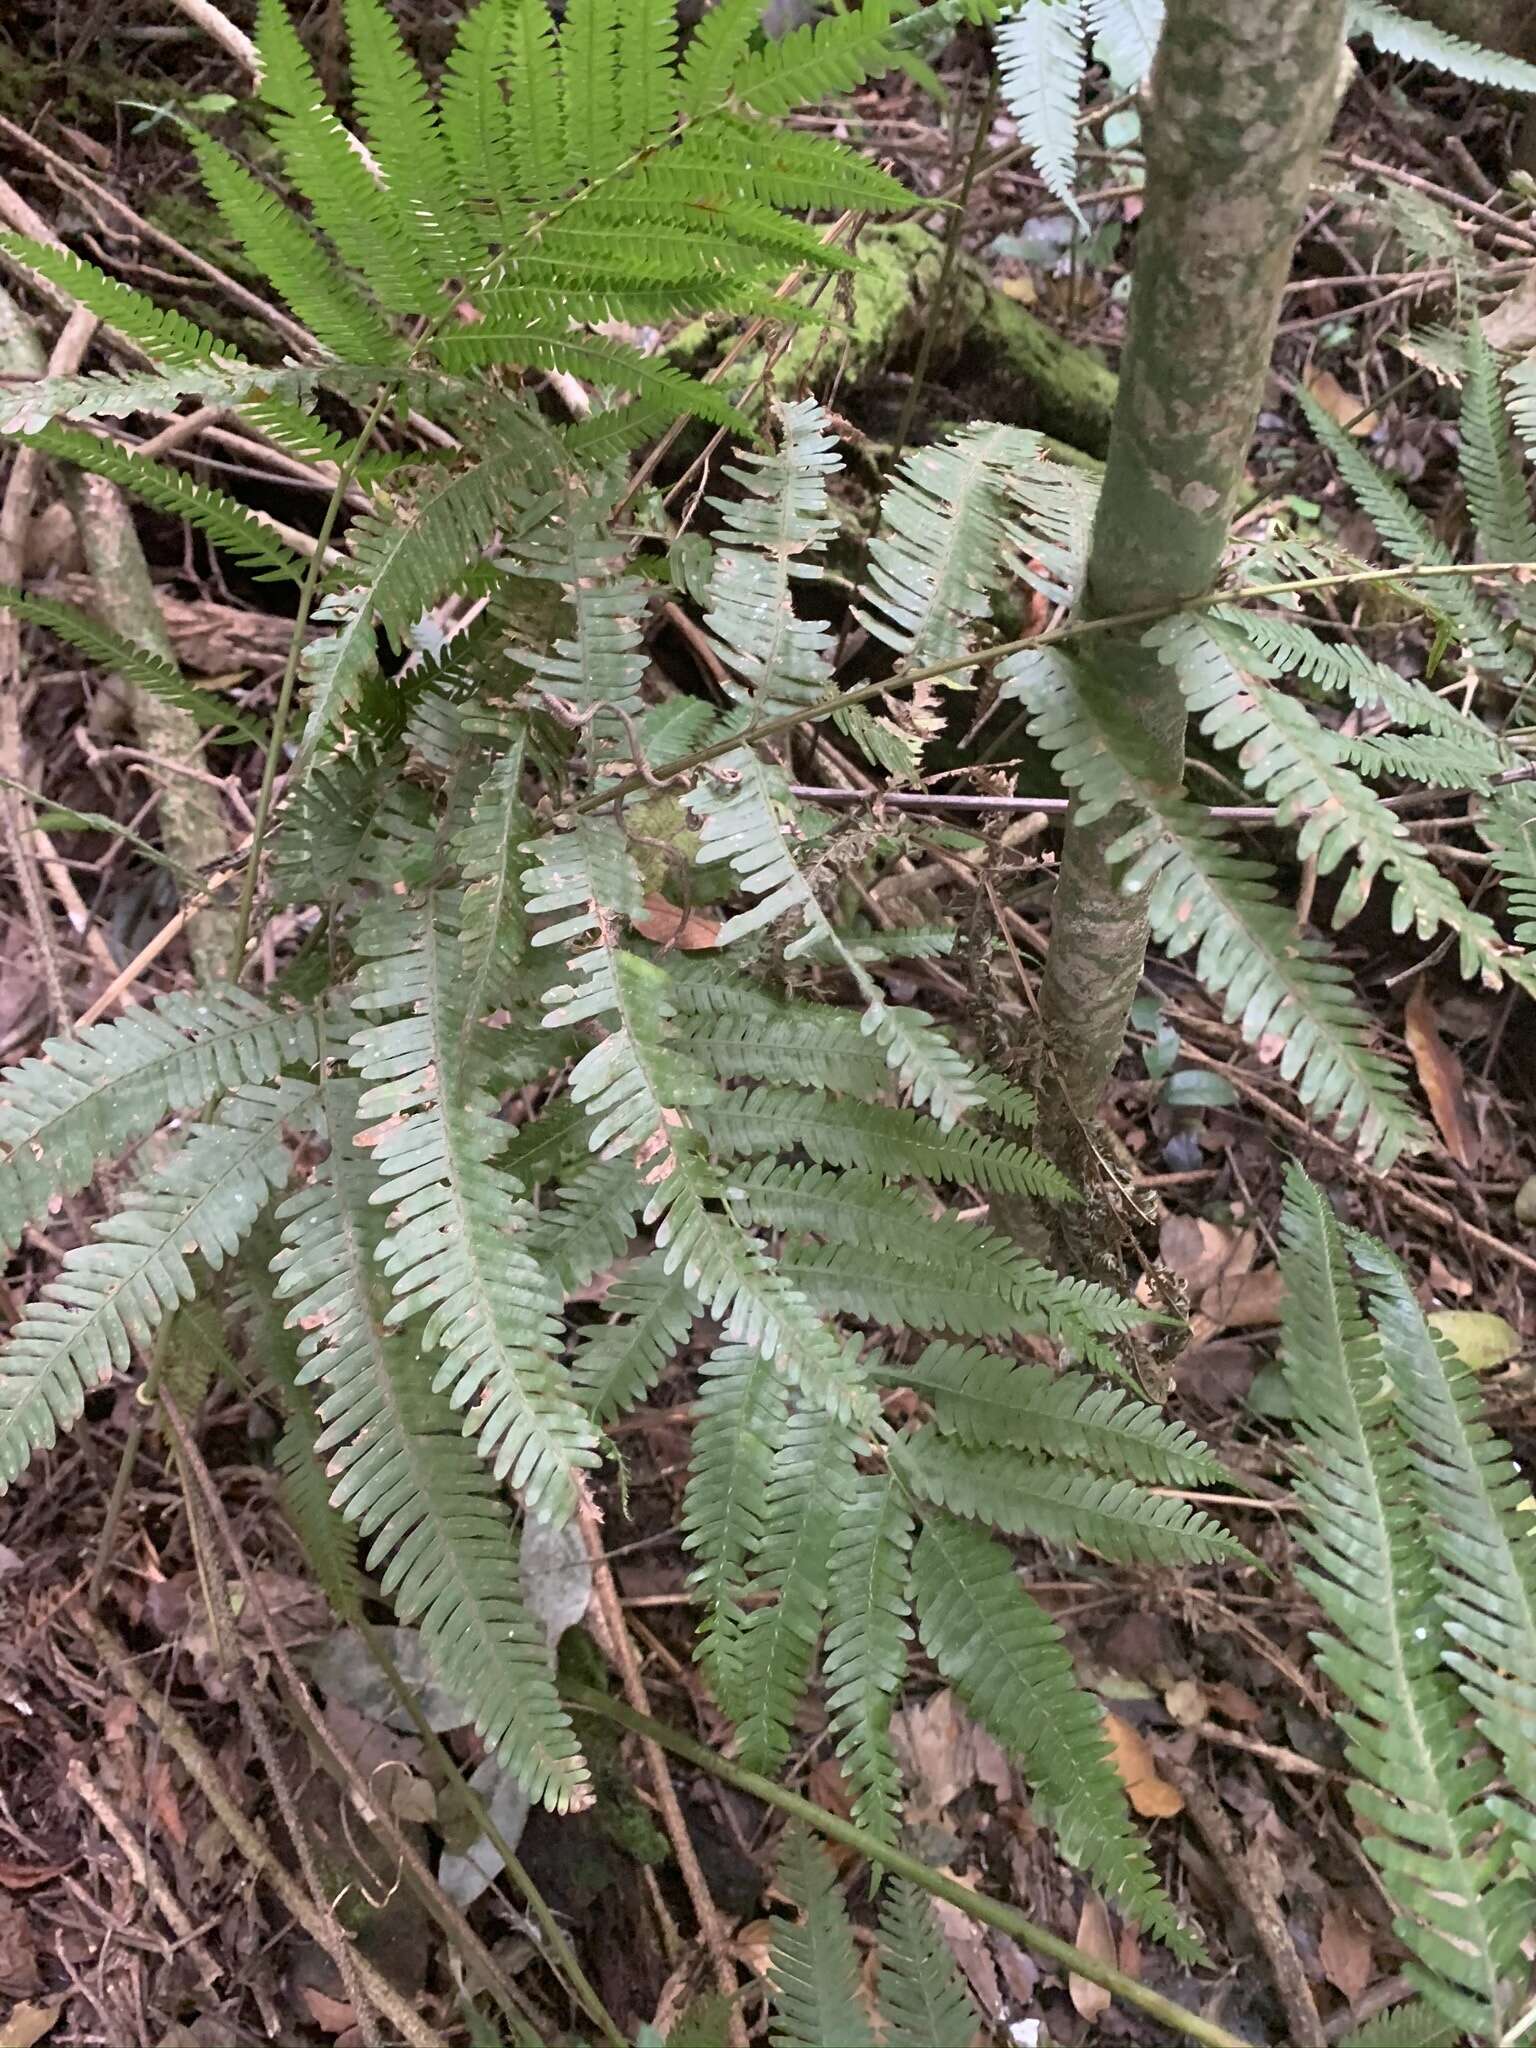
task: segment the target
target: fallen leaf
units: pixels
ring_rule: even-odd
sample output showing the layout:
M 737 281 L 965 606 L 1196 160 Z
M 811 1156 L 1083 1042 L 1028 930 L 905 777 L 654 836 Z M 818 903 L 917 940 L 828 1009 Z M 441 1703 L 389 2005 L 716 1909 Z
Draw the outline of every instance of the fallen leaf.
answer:
M 1001 1803 L 1013 1795 L 1012 1773 L 1006 1757 L 997 1742 L 967 1716 L 955 1695 L 946 1689 L 897 1713 L 892 1719 L 891 1736 L 910 1782 L 923 1799 L 933 1818 L 975 1783 L 987 1786 Z
M 1446 1309 L 1427 1316 L 1428 1323 L 1448 1340 L 1463 1363 L 1474 1371 L 1487 1371 L 1505 1363 L 1519 1352 L 1521 1341 L 1518 1333 L 1506 1319 L 1494 1313 Z
M 310 1986 L 302 1986 L 301 1996 L 315 2024 L 323 2031 L 333 2035 L 341 2035 L 356 2023 L 356 2012 L 351 2003 L 336 1999 Z
M 774 1918 L 761 1918 L 740 1926 L 731 1944 L 731 1951 L 735 1959 L 745 1964 L 754 1975 L 760 1978 L 766 1977 L 770 1966 L 772 1944 L 776 1922 Z
M 1365 437 L 1374 432 L 1380 423 L 1380 415 L 1373 409 L 1363 409 L 1363 401 L 1345 389 L 1334 374 L 1325 368 L 1308 366 L 1302 381 L 1315 400 L 1334 421 L 1355 437 Z
M 1094 1960 L 1110 1967 L 1117 1967 L 1117 1951 L 1106 1909 L 1096 1893 L 1089 1892 L 1085 1898 L 1075 1934 L 1076 1945 Z M 1068 1992 L 1072 2005 L 1080 2017 L 1091 2023 L 1101 2017 L 1111 2004 L 1111 1994 L 1100 1985 L 1073 1972 L 1068 1975 Z
M 1192 1327 L 1198 1332 L 1204 1323 L 1212 1325 L 1209 1332 L 1199 1336 L 1198 1341 L 1225 1330 L 1266 1326 L 1280 1322 L 1284 1292 L 1282 1277 L 1278 1266 L 1269 1267 L 1232 1276 L 1207 1289 L 1200 1298 L 1198 1315 Z
M 973 1918 L 957 1905 L 935 1897 L 931 1902 L 934 1917 L 949 1949 L 982 2009 L 994 2024 L 1001 2020 L 1003 2009 L 1002 1993 L 986 1932 Z
M 1449 1295 L 1457 1299 L 1463 1299 L 1474 1291 L 1473 1282 L 1464 1276 L 1452 1272 L 1438 1253 L 1431 1253 L 1427 1271 L 1428 1284 L 1436 1295 Z
M 77 1858 L 71 1858 L 61 1862 L 43 1865 L 30 1865 L 0 1859 L 0 1887 L 10 1891 L 27 1890 L 52 1881 L 72 1867 Z
M 1255 1233 L 1193 1217 L 1169 1215 L 1162 1224 L 1159 1241 L 1159 1262 L 1186 1283 L 1191 1300 L 1196 1300 L 1217 1282 L 1239 1276 L 1252 1267 L 1258 1243 Z
M 1404 1033 L 1419 1079 L 1447 1153 L 1457 1165 L 1469 1170 L 1477 1166 L 1482 1148 L 1467 1098 L 1462 1064 L 1442 1036 L 1423 976 L 1417 979 L 1405 1009 Z
M 1103 1710 L 1103 1717 L 1112 1765 L 1121 1779 L 1133 1809 L 1142 1817 L 1170 1817 L 1182 1811 L 1185 1802 L 1175 1787 L 1159 1777 L 1151 1752 L 1141 1735 L 1133 1726 L 1108 1710 Z
M 1239 1723 L 1251 1723 L 1261 1718 L 1262 1708 L 1235 1684 L 1224 1679 L 1204 1684 L 1203 1690 L 1210 1706 L 1225 1719 Z
M 1319 1956 L 1325 1977 L 1353 2004 L 1373 1979 L 1374 1965 L 1371 1944 L 1365 1926 L 1349 1906 L 1337 1901 L 1330 1901 L 1324 1911 L 1319 1948 Z
M 168 1763 L 162 1758 L 152 1768 L 148 1776 L 147 1789 L 153 1810 L 170 1839 L 179 1847 L 186 1847 L 188 1838 L 187 1831 L 174 1788 Z
M 1497 351 L 1527 349 L 1536 343 L 1536 266 L 1527 269 L 1518 286 L 1487 314 L 1483 315 L 1483 328 L 1490 346 Z
M 634 928 L 644 937 L 655 943 L 685 951 L 714 949 L 719 943 L 720 923 L 695 913 L 686 912 L 657 893 L 653 892 L 645 896 L 643 908 L 633 919 Z
M 1524 1227 L 1529 1228 L 1536 1224 L 1536 1175 L 1531 1175 L 1522 1185 L 1516 1197 L 1514 1205 L 1515 1220 Z
M 1207 1719 L 1207 1702 L 1202 1685 L 1191 1677 L 1177 1681 L 1165 1690 L 1164 1704 L 1171 1717 L 1183 1728 L 1197 1727 Z
M 24 2003 L 14 2005 L 7 2019 L 0 2023 L 0 2048 L 31 2048 L 52 2030 L 62 2009 L 62 2003 Z

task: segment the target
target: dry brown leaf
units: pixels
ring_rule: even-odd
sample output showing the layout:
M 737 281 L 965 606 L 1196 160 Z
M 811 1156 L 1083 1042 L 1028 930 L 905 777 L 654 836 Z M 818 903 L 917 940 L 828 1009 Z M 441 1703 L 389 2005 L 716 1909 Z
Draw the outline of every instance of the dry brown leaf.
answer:
M 14 2006 L 9 2015 L 0 2025 L 0 2048 L 31 2048 L 52 2030 L 62 2010 L 62 2002 L 44 2003 L 23 2002 Z
M 1482 326 L 1490 346 L 1497 351 L 1531 348 L 1536 342 L 1536 264 L 1528 269 L 1515 290 L 1510 293 L 1489 313 L 1483 316 Z
M 334 2035 L 346 2033 L 356 2022 L 356 2013 L 352 2003 L 337 1999 L 311 1986 L 302 1986 L 301 1997 L 315 2025 L 325 2032 Z
M 1366 437 L 1380 425 L 1380 415 L 1373 409 L 1363 409 L 1362 399 L 1346 390 L 1330 370 L 1310 365 L 1304 373 L 1304 384 L 1315 400 L 1337 423 L 1355 437 Z
M 1159 1245 L 1160 1263 L 1186 1283 L 1191 1300 L 1196 1300 L 1216 1282 L 1242 1274 L 1250 1268 L 1258 1250 L 1256 1234 L 1196 1217 L 1168 1216 L 1161 1226 Z
M 1404 1034 L 1437 1129 L 1453 1162 L 1468 1170 L 1478 1164 L 1481 1146 L 1466 1094 L 1463 1065 L 1442 1036 L 1424 978 L 1417 979 L 1405 1009 Z
M 1324 1911 L 1319 1948 L 1319 1955 L 1324 1975 L 1352 2004 L 1372 1981 L 1374 1970 L 1373 1953 L 1367 1930 L 1352 1909 L 1342 1902 L 1330 1901 Z
M 645 896 L 643 909 L 633 920 L 635 929 L 644 937 L 657 944 L 673 946 L 682 951 L 714 949 L 718 944 L 720 923 L 695 913 L 687 913 L 655 891 Z
M 908 1780 L 934 1817 L 974 1784 L 986 1785 L 1001 1803 L 1013 1793 L 1012 1772 L 1001 1747 L 965 1713 L 954 1694 L 946 1689 L 899 1711 L 892 1719 L 891 1735 Z
M 1184 1803 L 1182 1796 L 1175 1787 L 1159 1777 L 1150 1749 L 1138 1731 L 1130 1724 L 1106 1709 L 1103 1716 L 1112 1765 L 1121 1779 L 1132 1807 L 1141 1817 L 1170 1817 L 1182 1811 Z
M 995 2024 L 1002 2018 L 1003 1998 L 987 1934 L 983 1927 L 959 1907 L 945 1900 L 935 1898 L 930 1902 L 935 1919 L 948 1948 L 987 2017 Z
M 1242 1724 L 1254 1722 L 1261 1718 L 1262 1710 L 1257 1703 L 1232 1682 L 1225 1680 L 1205 1683 L 1203 1689 L 1210 1706 L 1225 1719 Z
M 738 1929 L 731 1946 L 733 1956 L 748 1967 L 756 1977 L 766 1977 L 770 1966 L 772 1941 L 776 1922 L 773 1918 L 762 1918 L 745 1924 Z
M 1191 1678 L 1176 1680 L 1164 1693 L 1164 1704 L 1169 1714 L 1179 1726 L 1186 1728 L 1199 1726 L 1207 1719 L 1207 1702 L 1201 1683 Z
M 1224 1278 L 1201 1296 L 1199 1319 L 1211 1325 L 1210 1334 L 1229 1329 L 1272 1325 L 1280 1320 L 1284 1289 L 1279 1268 L 1273 1266 Z
M 1106 1908 L 1095 1892 L 1085 1896 L 1075 1935 L 1076 1945 L 1094 1960 L 1110 1967 L 1117 1967 L 1117 1951 Z M 1083 1978 L 1073 1972 L 1068 1975 L 1068 1991 L 1071 2002 L 1079 2016 L 1090 2022 L 1100 2018 L 1112 2002 L 1110 1993 L 1098 1984 Z
M 72 1867 L 77 1858 L 71 1858 L 61 1862 L 41 1865 L 28 1864 L 0 1859 L 0 1887 L 10 1891 L 28 1890 L 54 1880 Z

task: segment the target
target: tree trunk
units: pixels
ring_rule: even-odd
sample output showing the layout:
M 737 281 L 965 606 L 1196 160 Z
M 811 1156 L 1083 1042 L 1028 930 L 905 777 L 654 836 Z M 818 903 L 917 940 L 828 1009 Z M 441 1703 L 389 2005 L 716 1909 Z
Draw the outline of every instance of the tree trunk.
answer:
M 1308 189 L 1335 103 L 1343 34 L 1343 0 L 1170 0 L 1151 89 L 1145 209 L 1139 231 L 1127 342 L 1081 612 L 1092 618 L 1181 603 L 1205 593 L 1215 580 L 1266 376 L 1281 293 Z M 1059 1155 L 1076 1152 L 1075 1134 L 1091 1119 L 1121 1051 L 1129 1009 L 1142 971 L 1148 929 L 1142 905 L 1120 891 L 1105 854 L 1132 820 L 1120 811 L 1089 827 L 1068 823 L 1041 996 L 1043 1137 Z M 1182 780 L 1186 718 L 1178 686 L 1134 630 L 1093 640 L 1076 670 L 1083 693 L 1132 708 L 1145 740 L 1147 771 L 1172 791 Z

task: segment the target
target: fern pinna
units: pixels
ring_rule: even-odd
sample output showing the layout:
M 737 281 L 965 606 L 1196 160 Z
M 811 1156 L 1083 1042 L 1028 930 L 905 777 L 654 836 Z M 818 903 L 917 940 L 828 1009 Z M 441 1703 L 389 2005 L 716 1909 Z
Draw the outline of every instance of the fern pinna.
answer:
M 1303 1440 L 1298 1483 L 1310 1566 L 1303 1575 L 1324 1611 L 1318 1659 L 1346 1705 L 1340 1720 L 1356 1781 L 1350 1796 L 1410 1959 L 1405 1972 L 1422 1996 L 1387 2039 L 1506 2041 L 1529 2006 L 1531 1965 L 1525 1944 L 1536 1913 L 1536 1562 L 1527 1483 L 1484 1421 L 1474 1372 L 1429 1323 L 1400 1267 L 1377 1241 L 1342 1229 L 1322 1192 L 1291 1168 L 1284 1213 L 1287 1297 L 1283 1357 Z

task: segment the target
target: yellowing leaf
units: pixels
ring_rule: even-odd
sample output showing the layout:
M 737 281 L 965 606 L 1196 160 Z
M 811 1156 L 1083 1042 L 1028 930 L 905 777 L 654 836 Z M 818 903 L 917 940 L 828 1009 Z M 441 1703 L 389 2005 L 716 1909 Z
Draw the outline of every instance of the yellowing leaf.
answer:
M 58 2020 L 62 2007 L 60 2003 L 22 2002 L 14 2006 L 6 2020 L 0 2023 L 0 2048 L 31 2048 L 51 2031 Z
M 1363 400 L 1347 391 L 1331 371 L 1310 366 L 1304 374 L 1303 382 L 1316 401 L 1338 424 L 1355 437 L 1363 437 L 1373 433 L 1380 422 L 1379 415 L 1374 409 L 1366 409 Z
M 1447 1309 L 1430 1314 L 1426 1320 L 1449 1341 L 1462 1361 L 1474 1371 L 1487 1371 L 1505 1363 L 1519 1351 L 1521 1339 L 1507 1319 L 1493 1313 Z
M 1159 1777 L 1149 1748 L 1139 1732 L 1130 1724 L 1106 1709 L 1103 1716 L 1112 1765 L 1121 1779 L 1132 1807 L 1140 1816 L 1152 1818 L 1170 1817 L 1182 1811 L 1184 1803 L 1182 1796 L 1175 1787 Z

